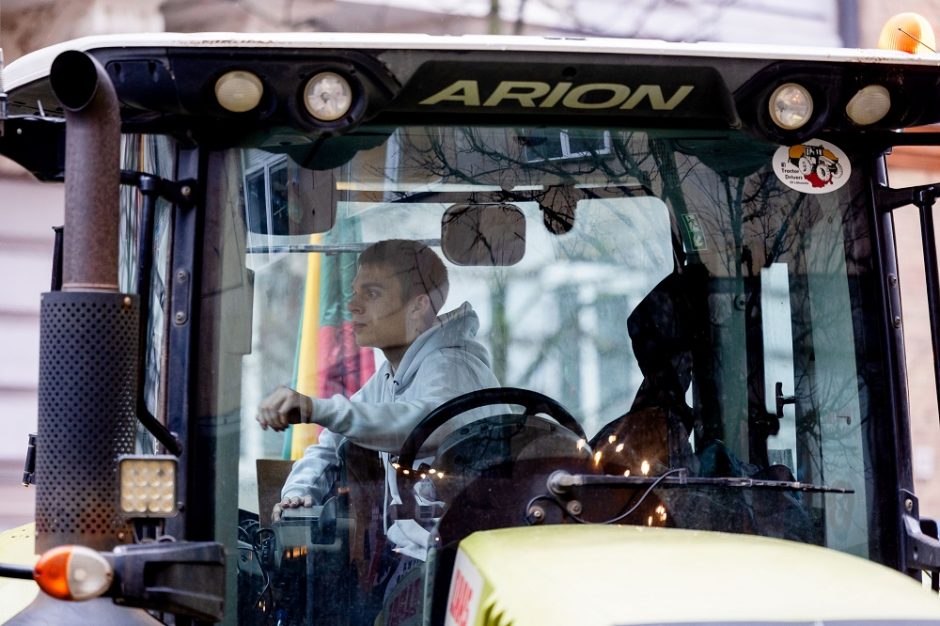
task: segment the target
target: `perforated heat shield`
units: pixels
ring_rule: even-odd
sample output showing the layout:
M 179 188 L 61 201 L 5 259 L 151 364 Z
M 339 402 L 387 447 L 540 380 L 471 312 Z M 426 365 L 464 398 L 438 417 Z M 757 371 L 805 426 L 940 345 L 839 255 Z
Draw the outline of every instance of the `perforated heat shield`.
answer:
M 117 457 L 134 451 L 135 403 L 137 389 L 138 329 L 138 304 L 136 296 L 114 293 L 76 292 L 43 293 L 41 310 L 39 400 L 37 450 L 36 549 L 38 553 L 59 545 L 74 543 L 106 551 L 118 544 L 131 542 L 130 526 L 117 516 Z

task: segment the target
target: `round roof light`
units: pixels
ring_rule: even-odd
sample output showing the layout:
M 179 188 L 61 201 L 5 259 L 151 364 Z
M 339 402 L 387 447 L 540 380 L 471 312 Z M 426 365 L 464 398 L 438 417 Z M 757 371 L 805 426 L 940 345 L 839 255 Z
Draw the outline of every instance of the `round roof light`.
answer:
M 784 130 L 795 130 L 803 126 L 810 120 L 813 110 L 813 101 L 808 89 L 796 83 L 786 83 L 776 88 L 769 99 L 769 107 L 770 115 L 775 124 Z
M 889 112 L 891 105 L 890 93 L 886 88 L 880 85 L 868 85 L 859 90 L 850 100 L 846 106 L 846 114 L 856 124 L 863 126 L 873 124 L 881 120 Z
M 246 71 L 237 70 L 225 73 L 216 81 L 215 88 L 216 99 L 222 107 L 229 111 L 237 113 L 246 112 L 255 108 L 260 102 L 263 92 L 263 85 L 260 79 L 254 74 Z
M 348 81 L 340 75 L 333 72 L 326 71 L 317 74 L 308 81 L 305 87 L 303 96 L 306 109 L 315 119 L 328 122 L 337 120 L 347 114 L 353 103 L 352 89 Z

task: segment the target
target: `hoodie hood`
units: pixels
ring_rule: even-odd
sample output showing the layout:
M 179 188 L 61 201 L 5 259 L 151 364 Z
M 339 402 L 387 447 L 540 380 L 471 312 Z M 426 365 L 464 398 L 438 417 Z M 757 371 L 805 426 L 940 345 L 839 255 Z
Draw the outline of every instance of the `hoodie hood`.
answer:
M 406 351 L 393 378 L 400 391 L 411 385 L 418 370 L 418 366 L 428 355 L 443 349 L 453 349 L 463 351 L 469 356 L 476 358 L 488 369 L 490 364 L 488 351 L 475 337 L 479 327 L 479 318 L 468 302 L 464 302 L 457 308 L 438 316 L 434 325 L 416 338 Z

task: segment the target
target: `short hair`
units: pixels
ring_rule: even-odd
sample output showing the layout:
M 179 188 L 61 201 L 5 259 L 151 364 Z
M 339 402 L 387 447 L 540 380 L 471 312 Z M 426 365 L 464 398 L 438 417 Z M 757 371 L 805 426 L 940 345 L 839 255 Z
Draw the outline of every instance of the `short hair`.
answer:
M 429 296 L 432 309 L 436 315 L 446 300 L 449 289 L 447 270 L 439 256 L 426 245 L 418 241 L 399 239 L 391 239 L 377 242 L 367 247 L 359 256 L 358 265 L 384 265 L 390 267 L 400 283 L 404 302 L 417 295 L 425 294 Z

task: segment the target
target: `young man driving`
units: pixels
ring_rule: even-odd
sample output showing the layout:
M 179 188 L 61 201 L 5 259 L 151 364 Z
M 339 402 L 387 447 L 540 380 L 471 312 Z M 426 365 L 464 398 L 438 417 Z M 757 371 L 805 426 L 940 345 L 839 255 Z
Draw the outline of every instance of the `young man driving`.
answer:
M 380 349 L 387 360 L 353 397 L 310 398 L 282 385 L 260 404 L 257 419 L 262 428 L 285 429 L 290 423 L 316 423 L 324 427 L 317 444 L 311 445 L 294 465 L 281 493 L 283 499 L 274 508 L 273 519 L 279 519 L 284 509 L 312 505 L 322 501 L 331 488 L 339 467 L 338 448 L 345 440 L 379 452 L 388 468 L 388 452 L 397 452 L 417 423 L 435 408 L 450 399 L 475 390 L 499 385 L 490 368 L 488 350 L 474 338 L 480 322 L 468 303 L 438 317 L 449 288 L 446 267 L 432 250 L 420 242 L 405 240 L 385 240 L 369 246 L 360 255 L 349 306 L 357 345 Z M 432 454 L 444 434 L 439 434 L 424 446 Z M 398 493 L 393 493 L 391 505 L 396 503 Z M 452 426 L 458 427 L 473 417 Z

